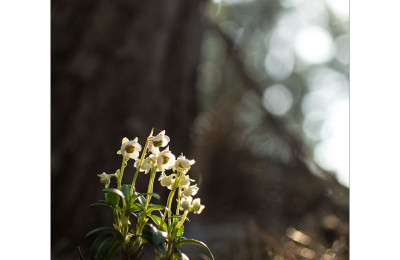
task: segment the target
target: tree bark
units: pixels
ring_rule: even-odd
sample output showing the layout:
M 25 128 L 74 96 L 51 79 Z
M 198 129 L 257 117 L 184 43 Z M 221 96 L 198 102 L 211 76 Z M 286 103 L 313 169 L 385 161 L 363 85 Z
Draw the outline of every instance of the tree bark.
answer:
M 165 129 L 173 141 L 170 148 L 185 153 L 189 151 L 190 131 L 197 113 L 195 84 L 203 29 L 201 21 L 202 0 L 172 0 L 167 2 L 118 0 L 114 1 L 94 1 L 62 0 L 52 2 L 51 55 L 52 68 L 51 75 L 52 88 L 51 93 L 51 148 L 52 152 L 51 177 L 52 240 L 53 246 L 66 240 L 66 244 L 77 242 L 91 228 L 95 227 L 104 217 L 87 205 L 98 200 L 102 187 L 96 175 L 102 172 L 112 173 L 121 165 L 116 152 L 124 135 L 131 139 L 138 136 L 141 143 L 146 138 L 153 126 L 157 130 Z M 126 173 L 127 180 L 134 177 Z

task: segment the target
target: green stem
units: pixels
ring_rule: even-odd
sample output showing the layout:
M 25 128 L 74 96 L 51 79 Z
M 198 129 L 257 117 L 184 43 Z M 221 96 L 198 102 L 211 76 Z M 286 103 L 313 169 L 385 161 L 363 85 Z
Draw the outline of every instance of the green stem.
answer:
M 167 212 L 169 216 L 169 212 L 166 210 L 169 209 L 171 210 L 172 199 L 179 184 L 180 179 L 181 175 L 179 172 L 180 175 L 176 178 L 171 190 L 171 191 L 168 197 L 167 204 L 167 209 L 166 209 L 161 222 L 160 224 L 163 223 L 167 214 Z M 171 221 L 169 218 L 169 225 L 171 225 Z
M 145 146 L 143 150 L 139 165 L 138 166 L 135 173 L 134 178 L 132 182 L 131 188 L 130 191 L 130 196 L 132 196 L 138 174 L 143 162 L 147 149 L 150 139 L 151 136 L 152 138 L 153 130 L 152 128 L 150 135 L 147 139 Z
M 176 215 L 179 215 L 180 208 L 180 204 L 181 194 L 182 188 L 178 188 L 177 202 Z
M 120 190 L 121 188 L 121 184 L 124 171 L 124 170 L 126 166 L 126 161 L 124 157 L 123 156 L 122 163 L 120 173 L 120 175 L 118 181 L 118 185 L 117 189 Z
M 151 197 L 150 193 L 154 192 L 153 191 L 154 180 L 155 178 L 157 167 L 154 163 L 153 166 L 151 170 L 150 179 L 147 192 L 148 193 L 146 197 L 146 201 L 145 208 L 147 210 L 149 202 L 150 202 Z
M 182 218 L 180 222 L 176 225 L 175 229 L 179 229 L 179 228 L 184 222 L 186 218 L 189 211 L 187 210 L 185 210 Z
M 172 253 L 173 247 L 173 241 L 175 240 L 175 236 L 172 234 L 174 234 L 174 230 L 178 230 L 180 227 L 184 222 L 186 218 L 189 211 L 187 210 L 185 210 L 181 220 L 174 228 L 171 232 L 171 234 L 169 234 L 170 238 L 169 237 L 167 248 L 166 259 L 172 259 L 172 257 L 173 251 Z

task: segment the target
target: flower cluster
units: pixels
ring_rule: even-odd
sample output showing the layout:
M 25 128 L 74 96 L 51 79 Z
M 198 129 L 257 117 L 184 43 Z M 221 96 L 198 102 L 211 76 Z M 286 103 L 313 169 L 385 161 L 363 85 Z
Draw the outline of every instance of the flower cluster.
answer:
M 193 201 L 194 207 L 184 208 L 177 206 L 182 210 L 187 210 L 199 214 L 201 213 L 205 206 L 200 204 L 200 199 L 193 199 L 192 196 L 196 195 L 199 189 L 196 185 L 190 185 L 194 180 L 190 179 L 187 173 L 195 162 L 195 160 L 190 160 L 181 154 L 176 160 L 176 156 L 169 150 L 168 143 L 170 142 L 170 138 L 166 135 L 164 130 L 157 135 L 149 137 L 149 149 L 152 153 L 146 158 L 145 158 L 139 170 L 148 173 L 152 167 L 156 167 L 156 171 L 161 172 L 159 179 L 161 185 L 171 190 L 178 189 L 178 195 L 183 196 L 182 201 L 179 202 L 180 205 L 184 199 Z M 165 170 L 172 170 L 173 173 L 166 175 Z M 139 167 L 139 160 L 137 160 L 134 165 L 136 168 Z M 166 147 L 163 151 L 159 151 L 161 147 Z M 175 182 L 177 185 L 173 186 Z
M 130 140 L 124 136 L 120 149 L 116 153 L 122 155 L 122 167 L 112 174 L 103 173 L 98 175 L 101 183 L 105 185 L 106 201 L 101 201 L 96 205 L 105 205 L 112 208 L 115 222 L 113 226 L 118 234 L 109 239 L 114 241 L 118 246 L 109 248 L 107 252 L 111 255 L 120 247 L 123 255 L 130 255 L 131 259 L 137 259 L 146 242 L 156 247 L 157 259 L 170 259 L 185 258 L 185 255 L 177 248 L 181 245 L 189 243 L 200 245 L 212 255 L 209 249 L 201 242 L 183 237 L 183 225 L 189 212 L 200 214 L 206 207 L 200 203 L 200 198 L 192 198 L 198 193 L 199 188 L 190 177 L 188 173 L 195 161 L 188 159 L 183 155 L 176 157 L 169 149 L 170 138 L 162 131 L 154 137 L 152 130 L 142 150 L 137 138 Z M 159 197 L 159 194 L 153 193 L 154 179 L 159 172 L 158 180 L 162 186 L 170 190 L 166 205 L 157 205 L 150 203 L 152 197 Z M 141 172 L 150 175 L 147 193 L 139 193 L 135 187 L 136 181 Z M 131 185 L 122 185 L 123 173 L 132 158 L 135 174 Z M 93 244 L 93 252 L 100 253 L 104 251 L 100 242 Z M 131 228 L 130 216 L 136 216 L 136 228 Z M 109 188 L 113 176 L 117 181 L 117 188 Z M 172 201 L 176 201 L 175 215 L 172 211 Z M 107 241 L 107 245 L 114 244 Z M 94 232 L 102 229 L 95 229 Z
M 122 140 L 121 149 L 116 152 L 122 155 L 124 160 L 128 161 L 130 159 L 134 160 L 133 164 L 136 169 L 147 174 L 153 169 L 157 172 L 161 172 L 160 176 L 158 179 L 163 187 L 166 187 L 171 190 L 174 189 L 179 189 L 178 194 L 182 196 L 178 206 L 180 210 L 187 210 L 196 214 L 200 214 L 205 206 L 200 204 L 200 199 L 198 198 L 193 200 L 192 196 L 196 195 L 199 189 L 196 184 L 191 186 L 191 184 L 194 180 L 190 179 L 187 173 L 195 162 L 195 160 L 190 160 L 181 154 L 178 158 L 169 150 L 168 143 L 170 142 L 170 138 L 165 133 L 165 129 L 157 135 L 148 137 L 148 148 L 151 153 L 147 157 L 142 160 L 139 157 L 139 153 L 142 149 L 142 147 L 138 142 L 138 138 L 131 140 L 125 137 Z M 111 177 L 116 177 L 118 180 L 118 172 L 114 174 L 107 174 L 104 172 L 98 175 L 101 183 L 105 184 L 106 189 L 110 183 Z M 164 172 L 171 169 L 173 173 L 168 175 Z M 184 207 L 182 203 L 187 204 L 191 206 Z M 160 148 L 164 148 L 164 150 L 160 152 Z

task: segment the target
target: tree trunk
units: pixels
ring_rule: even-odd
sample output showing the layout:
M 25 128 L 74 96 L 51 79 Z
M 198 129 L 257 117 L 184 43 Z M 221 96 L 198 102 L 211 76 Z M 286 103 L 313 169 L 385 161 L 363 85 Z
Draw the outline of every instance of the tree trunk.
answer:
M 104 217 L 97 215 L 98 211 L 87 206 L 99 199 L 99 193 L 102 187 L 96 174 L 103 172 L 112 173 L 120 166 L 120 157 L 115 154 L 124 135 L 131 139 L 137 136 L 142 144 L 153 126 L 155 131 L 165 129 L 173 141 L 170 149 L 186 153 L 189 149 L 190 131 L 197 112 L 195 87 L 197 66 L 199 62 L 200 47 L 203 30 L 200 14 L 203 0 L 171 0 L 167 2 L 118 0 L 114 1 L 94 1 L 62 0 L 52 2 L 52 22 L 51 35 L 52 39 L 51 106 L 51 143 L 52 155 L 51 174 L 52 194 L 51 198 L 53 255 L 64 249 L 66 245 L 77 242 L 91 228 L 97 227 Z M 127 174 L 123 177 L 130 182 L 133 177 Z

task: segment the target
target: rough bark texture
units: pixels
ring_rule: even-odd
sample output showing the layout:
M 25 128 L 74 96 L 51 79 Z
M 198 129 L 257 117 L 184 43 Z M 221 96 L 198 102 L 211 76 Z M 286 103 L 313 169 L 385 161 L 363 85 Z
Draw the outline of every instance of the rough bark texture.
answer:
M 51 137 L 52 161 L 51 168 L 52 194 L 51 198 L 53 254 L 60 253 L 68 243 L 78 243 L 88 229 L 96 226 L 104 217 L 88 206 L 99 198 L 100 184 L 96 175 L 104 171 L 110 173 L 119 168 L 118 157 L 115 153 L 123 136 L 133 139 L 137 135 L 142 142 L 153 126 L 159 129 L 168 129 L 168 135 L 175 140 L 171 145 L 176 151 L 188 152 L 191 128 L 197 112 L 195 85 L 202 33 L 200 15 L 202 1 L 171 0 L 167 3 L 155 1 L 83 1 L 69 0 L 67 1 L 52 1 L 52 66 Z

